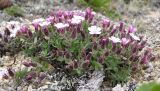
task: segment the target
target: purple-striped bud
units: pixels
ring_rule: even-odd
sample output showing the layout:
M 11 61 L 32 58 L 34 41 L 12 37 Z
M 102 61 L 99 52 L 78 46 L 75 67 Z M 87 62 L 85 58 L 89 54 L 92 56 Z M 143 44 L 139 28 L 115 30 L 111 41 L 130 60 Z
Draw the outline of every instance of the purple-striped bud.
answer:
M 102 22 L 102 26 L 105 30 L 106 29 L 110 26 L 110 20 L 108 19 L 104 19 Z
M 116 51 L 116 43 L 112 43 L 112 51 Z
M 42 81 L 46 76 L 47 75 L 43 72 L 40 72 L 39 77 L 40 80 Z
M 115 34 L 116 30 L 116 28 L 113 28 L 111 32 L 110 31 L 110 36 L 113 36 Z
M 103 49 L 106 45 L 108 45 L 109 41 L 109 39 L 107 38 L 102 38 L 99 42 L 99 43 Z
M 103 63 L 105 59 L 103 56 L 101 56 L 97 59 L 99 63 Z
M 89 52 L 86 57 L 86 60 L 91 60 L 92 54 L 93 53 Z
M 147 64 L 149 62 L 148 57 L 149 56 L 144 55 L 141 60 L 142 65 L 143 64 Z
M 39 29 L 39 23 L 34 23 L 32 24 L 37 32 Z
M 57 18 L 58 17 L 62 17 L 62 16 L 64 12 L 60 10 L 56 13 Z
M 25 34 L 30 30 L 25 26 L 23 26 L 20 28 L 20 32 L 24 34 Z
M 122 31 L 124 27 L 124 22 L 120 22 L 119 31 Z
M 27 67 L 31 67 L 30 66 L 29 62 L 24 61 L 22 64 Z
M 122 48 L 117 48 L 116 51 L 117 54 L 121 54 L 122 50 Z
M 37 63 L 31 62 L 28 64 L 33 67 L 36 67 L 37 65 Z
M 136 53 L 137 51 L 137 47 L 135 45 L 132 49 L 132 53 Z
M 93 42 L 93 49 L 96 50 L 97 50 L 98 46 L 99 45 L 95 42 Z
M 87 67 L 90 65 L 90 60 L 85 60 L 84 66 Z
M 47 37 L 49 35 L 49 31 L 48 28 L 44 28 L 43 31 L 43 32 Z
M 109 51 L 107 50 L 105 50 L 104 55 L 106 58 L 109 54 Z
M 35 72 L 31 72 L 27 74 L 26 79 L 27 81 L 31 81 L 37 74 Z
M 92 9 L 91 8 L 87 8 L 85 11 L 85 19 L 88 20 L 92 12 Z
M 144 52 L 144 56 L 145 54 L 146 56 L 150 54 L 151 53 L 151 49 L 149 48 Z
M 74 39 L 77 37 L 77 31 L 75 30 L 73 30 L 71 34 L 71 38 Z
M 31 31 L 28 31 L 27 33 L 28 37 L 32 37 L 32 35 L 33 35 Z
M 136 54 L 132 54 L 130 58 L 129 59 L 130 61 L 134 61 L 134 62 L 139 60 L 139 56 Z
M 146 46 L 145 45 L 147 42 L 146 41 L 142 41 L 140 45 L 142 46 Z
M 153 55 L 150 59 L 150 61 L 152 61 L 156 60 L 156 57 L 154 56 Z

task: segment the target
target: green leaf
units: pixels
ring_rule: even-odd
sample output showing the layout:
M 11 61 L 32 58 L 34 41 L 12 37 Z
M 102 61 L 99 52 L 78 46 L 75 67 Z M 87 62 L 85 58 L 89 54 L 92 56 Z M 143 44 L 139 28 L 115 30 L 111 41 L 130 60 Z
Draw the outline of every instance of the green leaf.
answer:
M 94 68 L 94 69 L 99 70 L 103 67 L 102 66 L 99 62 L 95 61 L 91 61 L 91 63 Z

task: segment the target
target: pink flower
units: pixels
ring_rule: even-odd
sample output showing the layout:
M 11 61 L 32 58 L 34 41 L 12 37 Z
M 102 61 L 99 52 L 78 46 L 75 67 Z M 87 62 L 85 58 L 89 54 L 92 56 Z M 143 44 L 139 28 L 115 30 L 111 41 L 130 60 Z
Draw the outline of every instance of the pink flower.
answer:
M 130 40 L 126 38 L 122 38 L 121 41 L 123 42 L 121 42 L 123 46 L 127 45 L 130 41 Z
M 137 28 L 136 28 L 131 25 L 130 24 L 128 31 L 129 33 L 133 33 L 137 31 Z

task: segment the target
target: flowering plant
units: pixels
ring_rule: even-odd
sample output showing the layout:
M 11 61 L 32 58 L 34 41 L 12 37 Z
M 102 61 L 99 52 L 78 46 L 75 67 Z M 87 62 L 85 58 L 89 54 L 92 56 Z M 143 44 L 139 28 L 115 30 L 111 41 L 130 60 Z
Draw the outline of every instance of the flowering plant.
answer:
M 49 17 L 45 19 L 41 18 L 33 20 L 30 25 L 21 25 L 21 26 L 18 32 L 16 32 L 16 38 L 20 39 L 22 47 L 21 48 L 28 56 L 32 57 L 36 57 L 40 60 L 45 60 L 56 68 L 61 68 L 64 72 L 73 74 L 80 75 L 87 72 L 91 72 L 94 70 L 104 70 L 106 74 L 107 80 L 114 82 L 122 82 L 126 80 L 132 70 L 138 69 L 142 64 L 147 64 L 151 60 L 152 62 L 155 58 L 150 49 L 148 49 L 143 53 L 141 52 L 145 46 L 146 42 L 143 37 L 139 37 L 134 33 L 138 30 L 133 26 L 128 26 L 124 22 L 120 22 L 116 23 L 108 19 L 97 20 L 93 17 L 97 14 L 88 7 L 85 12 L 79 11 L 59 11 L 51 13 Z

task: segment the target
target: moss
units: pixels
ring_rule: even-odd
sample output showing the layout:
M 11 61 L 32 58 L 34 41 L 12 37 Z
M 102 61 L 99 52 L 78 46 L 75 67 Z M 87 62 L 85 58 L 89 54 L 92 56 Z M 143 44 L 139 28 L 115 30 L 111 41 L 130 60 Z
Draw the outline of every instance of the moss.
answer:
M 9 15 L 17 17 L 19 16 L 23 16 L 24 12 L 24 11 L 21 7 L 17 6 L 13 6 L 9 7 L 5 9 L 4 8 L 4 12 L 5 12 Z
M 78 4 L 81 5 L 88 7 L 92 7 L 91 8 L 95 10 L 93 11 L 100 12 L 108 17 L 112 19 L 119 19 L 121 16 L 120 15 L 112 5 L 112 0 L 79 0 Z
M 136 91 L 160 91 L 160 84 L 159 84 L 155 82 L 151 82 L 147 84 L 144 84 L 137 89 Z

